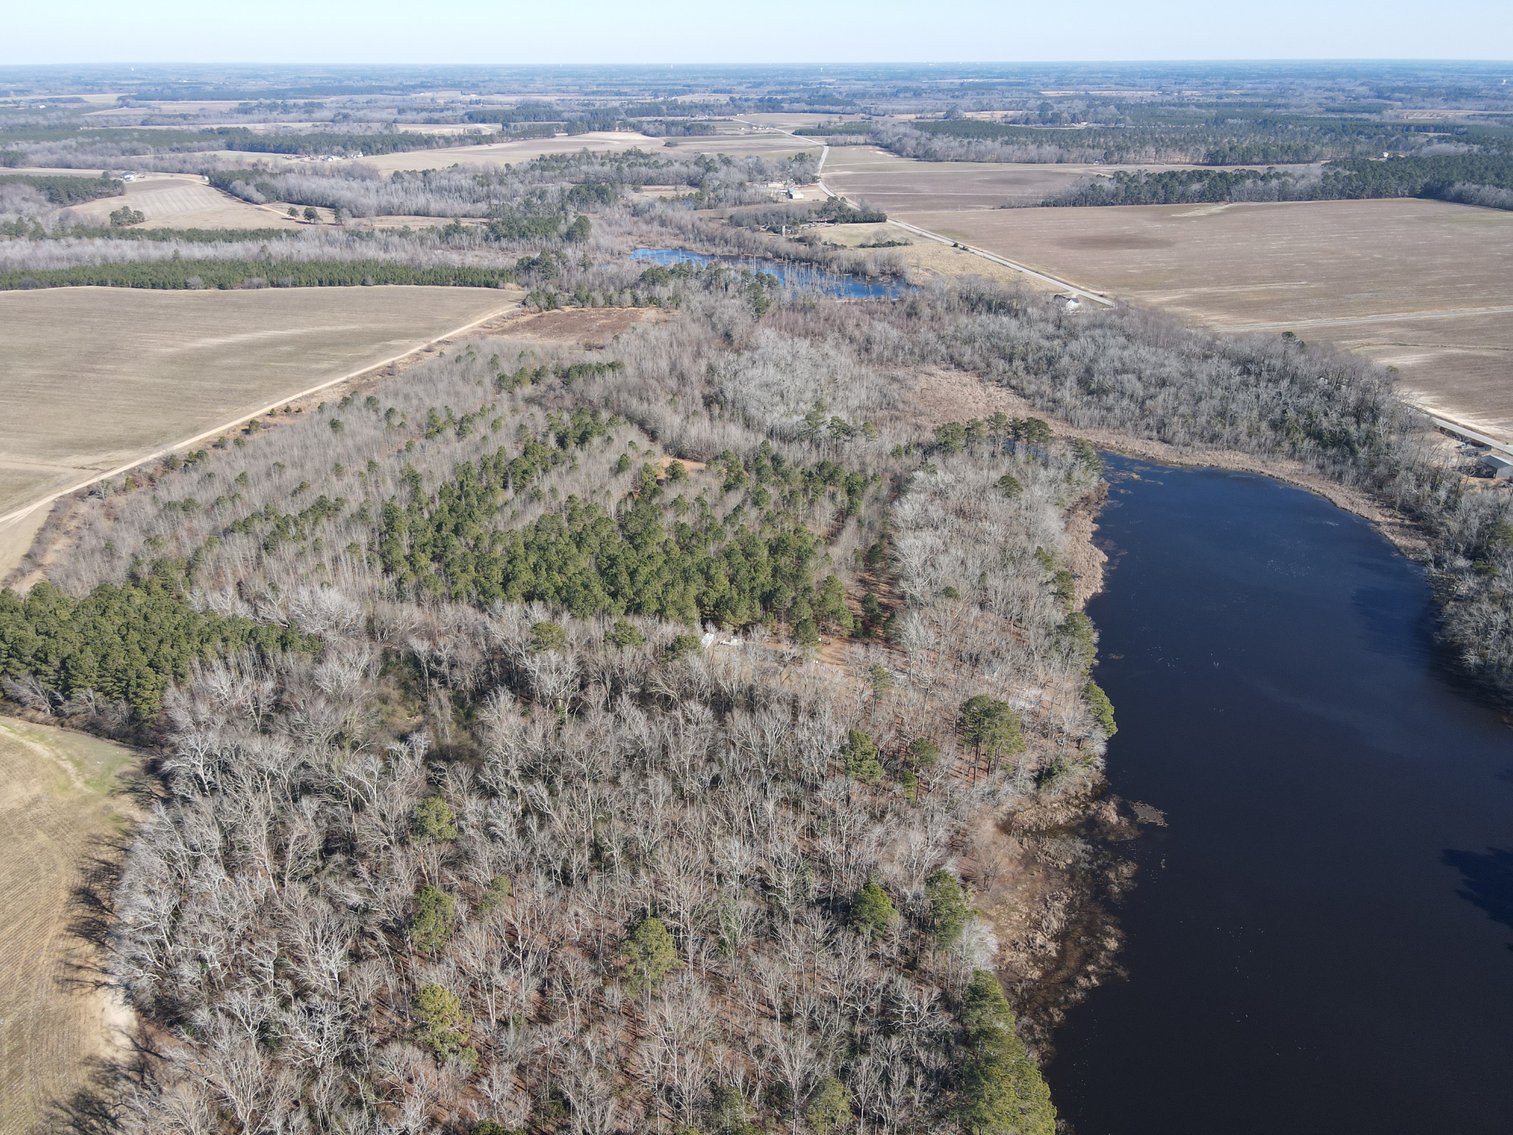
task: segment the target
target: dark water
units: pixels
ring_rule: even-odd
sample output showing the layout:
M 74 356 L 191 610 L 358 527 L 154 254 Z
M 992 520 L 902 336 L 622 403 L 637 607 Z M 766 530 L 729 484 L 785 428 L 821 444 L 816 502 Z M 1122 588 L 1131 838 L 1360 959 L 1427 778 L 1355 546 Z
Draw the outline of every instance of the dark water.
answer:
M 715 263 L 746 271 L 766 273 L 775 277 L 783 287 L 816 288 L 828 295 L 840 298 L 894 298 L 908 290 L 908 285 L 894 282 L 870 280 L 850 275 L 828 272 L 810 265 L 762 259 L 712 256 L 681 249 L 660 249 L 638 248 L 631 253 L 631 258 L 661 265 L 688 263 L 701 265 Z
M 1055 1098 L 1077 1135 L 1272 1135 L 1280 1133 L 1505 1135 L 1513 1130 L 1513 731 L 1458 686 L 1433 644 L 1431 598 L 1422 573 L 1363 522 L 1310 495 L 1255 476 L 1122 463 L 1100 531 L 1112 561 L 1105 592 L 1089 608 L 1103 636 L 1098 677 L 1116 706 L 1119 730 L 1107 757 L 1114 792 L 1164 810 L 1168 827 L 1147 827 L 1135 847 L 1140 882 L 1118 908 L 1127 943 L 1120 959 L 1129 976 L 1094 991 L 1056 1036 L 1058 1055 L 1048 1072 Z

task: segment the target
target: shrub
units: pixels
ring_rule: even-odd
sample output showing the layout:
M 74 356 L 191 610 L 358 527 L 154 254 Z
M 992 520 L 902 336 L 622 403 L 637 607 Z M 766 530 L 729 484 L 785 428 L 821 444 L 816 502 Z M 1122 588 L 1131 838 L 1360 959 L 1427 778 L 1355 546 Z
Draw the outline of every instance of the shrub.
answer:
M 805 1118 L 810 1128 L 818 1135 L 826 1135 L 830 1132 L 844 1127 L 852 1121 L 853 1117 L 845 1087 L 835 1077 L 826 1077 L 817 1088 L 805 1113 Z
M 453 811 L 441 795 L 434 794 L 423 799 L 416 809 L 414 820 L 414 828 L 417 834 L 431 840 L 454 840 L 458 834 L 458 828 Z
M 937 870 L 927 880 L 925 891 L 930 913 L 930 922 L 935 938 L 941 946 L 949 948 L 959 942 L 972 914 L 972 910 L 965 891 L 954 875 L 944 870 Z
M 645 638 L 641 631 L 632 623 L 624 619 L 617 619 L 612 626 L 608 637 L 613 644 L 620 647 L 637 647 L 645 644 Z
M 438 984 L 427 984 L 420 989 L 413 1000 L 411 1008 L 415 1023 L 416 1042 L 431 1050 L 439 1061 L 457 1055 L 467 1060 L 469 1053 L 476 1063 L 477 1055 L 468 1045 L 467 1029 L 470 1022 L 462 1010 L 460 1000 L 455 993 Z
M 434 886 L 425 885 L 416 894 L 416 911 L 410 927 L 410 937 L 415 949 L 423 953 L 432 954 L 439 950 L 449 940 L 456 926 L 455 902 L 450 895 Z
M 853 729 L 848 732 L 848 738 L 841 751 L 845 762 L 848 775 L 855 779 L 867 784 L 877 784 L 882 780 L 884 772 L 883 767 L 879 760 L 877 746 L 869 735 L 859 730 Z
M 656 988 L 660 983 L 679 963 L 675 942 L 663 922 L 654 916 L 649 916 L 636 923 L 626 938 L 626 966 L 627 988 L 632 996 L 639 996 Z
M 1117 731 L 1112 703 L 1105 692 L 1096 682 L 1089 680 L 1084 687 L 1083 696 L 1091 714 L 1102 730 L 1106 738 L 1112 738 Z
M 559 623 L 551 621 L 544 621 L 533 625 L 531 632 L 531 648 L 533 652 L 538 653 L 565 649 L 567 645 L 567 636 L 565 628 Z
M 884 935 L 897 919 L 896 909 L 887 891 L 874 879 L 861 888 L 854 897 L 851 906 L 851 920 L 853 925 L 875 939 Z

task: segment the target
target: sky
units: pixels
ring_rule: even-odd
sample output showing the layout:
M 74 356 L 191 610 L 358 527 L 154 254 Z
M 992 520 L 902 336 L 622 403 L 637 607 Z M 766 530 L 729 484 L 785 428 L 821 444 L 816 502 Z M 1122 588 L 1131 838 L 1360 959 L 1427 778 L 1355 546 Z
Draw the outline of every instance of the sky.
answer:
M 6 13 L 0 38 L 0 64 L 95 62 L 444 63 L 619 63 L 908 62 L 1235 59 L 1513 59 L 1513 0 L 1120 0 L 870 0 L 755 0 L 737 5 L 726 0 L 407 0 L 51 0 L 32 0 Z

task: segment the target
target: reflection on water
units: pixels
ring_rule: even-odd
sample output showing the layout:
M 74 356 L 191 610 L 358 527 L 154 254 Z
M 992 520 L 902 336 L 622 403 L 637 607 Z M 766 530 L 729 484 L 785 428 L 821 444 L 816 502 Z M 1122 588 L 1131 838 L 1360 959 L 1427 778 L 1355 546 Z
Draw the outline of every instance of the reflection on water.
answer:
M 829 295 L 840 298 L 894 298 L 908 290 L 908 285 L 887 281 L 874 281 L 851 275 L 829 272 L 809 264 L 752 258 L 718 257 L 686 250 L 638 248 L 631 253 L 631 258 L 664 266 L 687 263 L 700 265 L 717 263 L 741 270 L 764 273 L 774 276 L 782 286 L 818 289 Z
M 1120 906 L 1124 971 L 1070 1012 L 1048 1073 L 1058 1105 L 1078 1135 L 1272 1135 L 1276 1132 L 1494 1134 L 1513 1130 L 1513 736 L 1499 716 L 1459 687 L 1433 640 L 1433 611 L 1424 575 L 1366 524 L 1312 495 L 1253 475 L 1112 462 L 1116 480 L 1099 532 L 1112 558 L 1105 591 L 1089 607 L 1103 637 L 1097 679 L 1113 699 L 1120 728 L 1107 753 L 1112 790 L 1163 810 L 1167 826 L 1145 828 L 1138 844 L 1139 882 Z

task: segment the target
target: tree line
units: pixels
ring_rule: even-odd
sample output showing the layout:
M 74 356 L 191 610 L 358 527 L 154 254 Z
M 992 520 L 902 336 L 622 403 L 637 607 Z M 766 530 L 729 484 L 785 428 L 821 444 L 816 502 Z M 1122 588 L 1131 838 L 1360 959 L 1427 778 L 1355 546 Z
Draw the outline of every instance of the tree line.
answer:
M 1506 208 L 1513 199 L 1513 152 L 1500 152 L 1394 156 L 1378 160 L 1354 158 L 1331 162 L 1321 169 L 1298 172 L 1282 170 L 1206 170 L 1116 171 L 1112 176 L 1091 178 L 1040 203 L 1049 206 L 1144 205 L 1201 202 L 1333 200 L 1412 197 L 1457 201 Z
M 96 178 L 66 175 L 0 175 L 0 187 L 12 185 L 30 188 L 42 194 L 49 203 L 60 207 L 125 194 L 124 182 L 102 174 Z
M 367 260 L 242 260 L 202 259 L 142 261 L 55 269 L 29 269 L 0 272 L 0 290 L 90 286 L 178 290 L 207 288 L 222 289 L 371 286 L 396 285 L 500 288 L 516 281 L 511 269 L 453 265 L 424 267 L 391 261 Z

